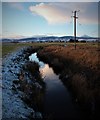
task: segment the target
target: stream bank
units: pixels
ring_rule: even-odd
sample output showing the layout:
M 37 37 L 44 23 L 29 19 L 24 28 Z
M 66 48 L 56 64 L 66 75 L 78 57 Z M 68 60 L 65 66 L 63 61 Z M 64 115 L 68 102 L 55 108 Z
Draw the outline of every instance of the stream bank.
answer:
M 42 115 L 38 108 L 36 110 L 37 105 L 35 102 L 33 106 L 31 106 L 29 105 L 29 101 L 27 100 L 31 100 L 27 98 L 31 97 L 34 97 L 32 91 L 33 88 L 35 92 L 36 87 L 38 92 L 42 91 L 39 89 L 42 88 L 42 84 L 39 84 L 41 83 L 35 80 L 37 79 L 34 78 L 30 79 L 31 76 L 32 78 L 30 71 L 26 71 L 28 70 L 24 67 L 25 71 L 23 73 L 23 66 L 26 66 L 30 64 L 29 62 L 29 58 L 28 58 L 31 53 L 35 52 L 40 48 L 29 47 L 25 47 L 23 48 L 18 50 L 14 52 L 7 56 L 8 57 L 3 58 L 2 69 L 2 119 L 18 119 L 16 120 L 22 119 L 26 119 L 28 120 L 38 118 L 42 118 Z M 30 65 L 37 66 L 36 70 L 38 67 L 38 65 L 34 63 L 30 63 L 32 64 Z M 31 96 L 27 93 L 31 92 L 32 94 L 32 96 Z M 29 87 L 30 84 L 28 83 L 33 83 L 31 84 L 34 85 Z M 39 71 L 37 70 L 38 74 L 37 76 L 39 76 Z M 36 92 L 33 93 L 36 94 Z M 28 88 L 30 89 L 25 89 Z M 42 82 L 42 79 L 41 80 Z
M 73 100 L 81 107 L 82 111 L 86 114 L 86 118 L 89 119 L 95 119 L 100 118 L 100 102 L 99 104 L 100 98 L 100 83 L 99 78 L 100 76 L 98 68 L 98 55 L 97 51 L 99 50 L 89 47 L 91 48 L 85 48 L 87 49 L 81 47 L 77 47 L 77 50 L 75 50 L 71 47 L 55 46 L 47 46 L 49 47 L 45 47 L 40 51 L 39 51 L 37 55 L 40 60 L 44 62 L 49 64 L 49 66 L 53 68 L 54 72 L 59 75 L 59 77 L 72 94 L 73 96 Z M 95 59 L 92 59 L 93 58 Z

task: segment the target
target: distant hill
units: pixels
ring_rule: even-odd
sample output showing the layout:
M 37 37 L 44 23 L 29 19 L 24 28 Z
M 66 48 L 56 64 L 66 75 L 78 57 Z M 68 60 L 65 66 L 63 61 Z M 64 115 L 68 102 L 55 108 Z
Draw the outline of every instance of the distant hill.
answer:
M 3 39 L 0 39 L 1 42 L 12 42 L 14 40 L 10 39 L 5 39 L 7 38 Z
M 25 38 L 17 39 L 2 39 L 2 42 L 53 42 L 57 41 L 61 42 L 62 41 L 66 41 L 64 42 L 71 40 L 69 39 L 74 39 L 74 37 L 72 36 L 64 36 L 60 37 L 56 36 L 36 36 L 34 37 Z M 91 41 L 95 41 L 98 39 L 95 37 L 91 37 L 87 35 L 84 35 L 80 37 L 75 38 L 80 41 L 82 40 Z
M 87 35 L 84 35 L 80 37 L 88 38 L 92 38 L 91 37 Z

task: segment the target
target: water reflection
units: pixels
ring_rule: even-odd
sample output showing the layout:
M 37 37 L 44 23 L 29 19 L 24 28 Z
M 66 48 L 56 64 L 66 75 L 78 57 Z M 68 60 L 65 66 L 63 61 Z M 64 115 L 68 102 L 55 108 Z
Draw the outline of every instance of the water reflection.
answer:
M 44 114 L 47 116 L 53 116 L 51 117 L 56 119 L 57 118 L 78 118 L 79 114 L 78 116 L 78 112 L 72 102 L 71 96 L 70 95 L 68 91 L 63 84 L 59 78 L 59 76 L 54 73 L 52 68 L 50 68 L 48 64 L 45 64 L 45 66 L 39 70 L 42 70 L 43 72 L 44 79 L 46 84 L 46 88 L 44 107 Z M 77 117 L 76 116 L 77 114 Z
M 43 62 L 39 61 L 38 56 L 37 58 L 37 53 L 34 53 L 30 55 L 29 58 L 30 61 L 34 61 L 38 63 L 40 66 L 40 68 L 44 67 L 45 64 Z
M 52 119 L 57 118 L 63 119 L 64 118 L 71 118 L 69 119 L 73 118 L 77 119 L 80 118 L 81 112 L 80 114 L 80 109 L 74 104 L 73 104 L 71 96 L 69 92 L 65 86 L 63 84 L 59 78 L 59 75 L 56 75 L 53 70 L 48 64 L 44 64 L 43 62 L 39 61 L 39 59 L 37 57 L 37 53 L 32 54 L 29 58 L 32 61 L 38 62 L 38 63 L 40 66 L 40 72 L 41 72 L 43 77 L 46 84 L 46 91 L 44 97 L 44 110 L 43 112 L 45 116 L 52 116 Z

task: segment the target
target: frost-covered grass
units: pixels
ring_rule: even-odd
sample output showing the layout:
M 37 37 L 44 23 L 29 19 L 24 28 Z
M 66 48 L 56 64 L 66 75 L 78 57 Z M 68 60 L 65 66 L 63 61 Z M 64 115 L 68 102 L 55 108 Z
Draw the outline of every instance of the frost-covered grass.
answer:
M 35 109 L 30 108 L 27 104 L 24 103 L 23 99 L 20 98 L 24 98 L 22 97 L 26 95 L 25 94 L 25 93 L 16 88 L 19 88 L 19 80 L 18 76 L 23 65 L 27 62 L 28 62 L 26 53 L 29 53 L 26 51 L 29 51 L 30 47 L 28 48 L 23 47 L 25 48 L 20 49 L 15 52 L 11 53 L 8 57 L 7 55 L 6 58 L 3 58 L 2 71 L 2 87 L 1 85 L 2 89 L 2 118 L 5 119 L 28 119 L 28 120 L 38 117 L 36 118 L 40 118 L 42 117 L 40 112 L 36 112 Z M 33 83 L 35 86 L 39 84 L 34 81 L 34 83 Z M 25 89 L 27 90 L 26 92 L 28 93 L 28 90 L 30 89 Z M 26 88 L 28 87 L 29 88 L 26 84 Z M 40 96 L 41 95 L 37 96 L 40 97 Z

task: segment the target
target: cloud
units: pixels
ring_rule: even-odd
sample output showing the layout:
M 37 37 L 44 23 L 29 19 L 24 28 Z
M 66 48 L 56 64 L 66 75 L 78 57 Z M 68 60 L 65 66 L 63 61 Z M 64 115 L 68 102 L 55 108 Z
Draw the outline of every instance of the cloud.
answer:
M 56 4 L 51 4 L 41 3 L 39 4 L 35 5 L 37 6 L 32 6 L 28 9 L 30 9 L 30 11 L 43 17 L 50 23 L 55 23 L 66 22 L 66 17 L 62 10 L 61 9 L 57 9 L 59 8 L 54 5 Z
M 57 3 L 38 3 L 38 4 L 34 6 L 34 5 L 29 7 L 29 10 L 34 14 L 36 14 L 43 17 L 46 21 L 47 20 L 49 24 L 62 23 L 70 22 L 72 14 L 72 11 L 76 10 L 80 10 L 80 13 L 78 13 L 79 17 L 81 23 L 86 23 L 84 24 L 91 23 L 95 23 L 93 24 L 97 23 L 98 8 L 97 5 L 99 4 L 95 3 L 86 3 L 82 2 L 84 3 L 79 2 L 81 3 L 77 2 L 79 3 L 75 2 L 77 3 L 74 2 L 70 3 L 72 2 L 67 2 L 63 3 L 65 2 L 59 3 L 59 2 Z

